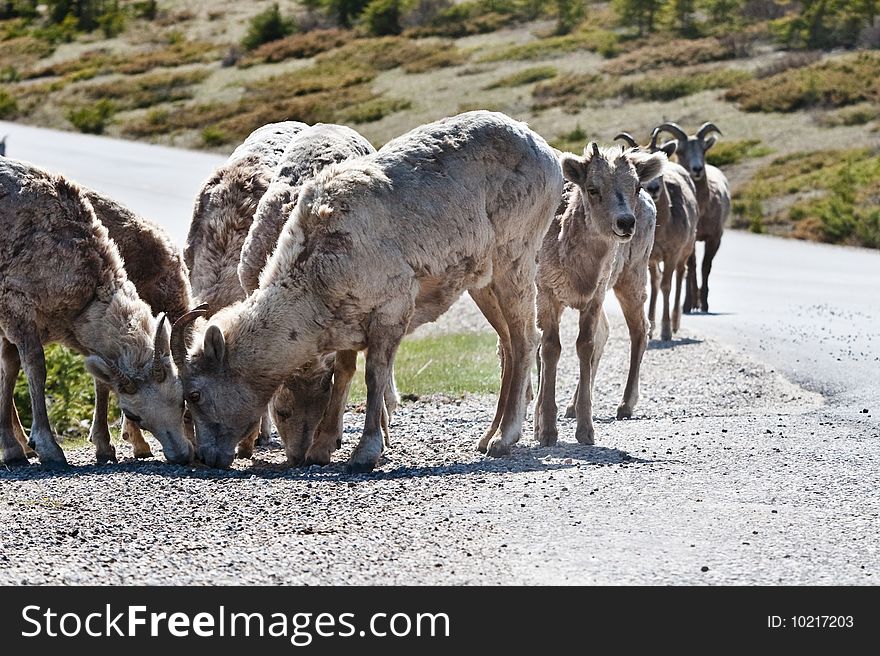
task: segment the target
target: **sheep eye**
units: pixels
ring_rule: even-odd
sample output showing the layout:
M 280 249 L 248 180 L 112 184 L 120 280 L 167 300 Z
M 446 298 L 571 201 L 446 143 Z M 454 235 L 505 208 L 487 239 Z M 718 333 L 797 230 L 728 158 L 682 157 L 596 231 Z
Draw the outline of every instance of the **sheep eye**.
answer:
M 598 189 L 594 188 L 588 188 L 587 190 L 588 194 L 592 197 L 598 197 L 599 193 Z
M 189 393 L 187 397 L 189 401 L 193 403 L 197 403 L 201 400 L 201 396 L 200 392 L 196 390 Z

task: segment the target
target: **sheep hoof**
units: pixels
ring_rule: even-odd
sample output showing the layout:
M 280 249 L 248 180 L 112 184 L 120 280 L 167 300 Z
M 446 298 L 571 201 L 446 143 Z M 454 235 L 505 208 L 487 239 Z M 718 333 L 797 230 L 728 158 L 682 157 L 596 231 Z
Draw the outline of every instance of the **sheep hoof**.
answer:
M 115 450 L 115 448 L 111 445 L 107 451 L 96 452 L 96 463 L 99 465 L 105 464 L 111 462 L 115 463 L 118 462 Z
M 305 455 L 303 462 L 303 466 L 307 467 L 312 465 L 325 466 L 330 464 L 331 460 L 331 455 L 329 451 L 310 450 Z
M 40 458 L 40 464 L 45 468 L 51 470 L 66 470 L 69 466 L 65 458 L 62 454 L 61 458 Z
M 10 467 L 15 466 L 22 466 L 30 464 L 28 459 L 27 450 L 24 449 L 16 442 L 15 446 L 0 451 L 0 462 L 5 465 Z
M 350 460 L 346 465 L 345 469 L 346 473 L 350 474 L 369 473 L 375 468 L 376 463 L 371 461 L 362 462 Z
M 583 445 L 595 445 L 594 434 L 594 430 L 592 426 L 587 426 L 589 427 L 578 428 L 575 435 L 577 442 Z
M 541 447 L 552 447 L 557 443 L 558 439 L 558 435 L 557 431 L 544 430 L 540 433 L 538 437 L 538 441 Z
M 500 436 L 498 436 L 489 441 L 486 453 L 492 457 L 502 457 L 510 454 L 511 446 L 505 443 Z
M 270 434 L 266 433 L 260 433 L 255 442 L 255 445 L 263 447 L 270 445 Z
M 576 407 L 573 405 L 569 405 L 566 409 L 564 416 L 566 418 L 572 419 L 577 417 Z
M 617 410 L 617 420 L 629 419 L 632 417 L 633 411 L 631 407 L 625 404 L 621 404 Z
M 24 450 L 26 459 L 27 458 L 37 458 L 38 454 L 32 448 L 28 447 L 27 446 Z
M 661 333 L 661 341 L 668 342 L 672 340 L 672 330 L 669 328 L 664 328 Z

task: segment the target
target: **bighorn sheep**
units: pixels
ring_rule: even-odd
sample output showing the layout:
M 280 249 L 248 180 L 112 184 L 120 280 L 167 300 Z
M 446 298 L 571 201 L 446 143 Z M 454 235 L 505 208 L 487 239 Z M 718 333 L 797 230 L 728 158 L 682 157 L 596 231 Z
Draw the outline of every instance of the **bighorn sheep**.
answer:
M 699 212 L 694 184 L 687 172 L 678 164 L 669 162 L 662 175 L 642 185 L 652 198 L 657 209 L 656 229 L 649 264 L 651 287 L 648 315 L 650 329 L 649 336 L 653 336 L 658 288 L 663 293 L 663 303 L 660 340 L 669 341 L 680 326 L 681 306 L 681 293 L 684 281 L 687 261 L 693 250 Z M 662 151 L 670 158 L 675 151 L 676 141 L 668 142 L 661 147 L 657 145 L 659 130 L 655 129 L 646 150 L 650 152 Z M 614 138 L 627 142 L 631 147 L 639 147 L 630 133 L 623 132 Z M 676 289 L 674 303 L 670 304 L 670 298 L 673 272 L 676 274 Z M 670 318 L 670 305 L 673 313 Z
M 731 195 L 728 180 L 717 167 L 706 164 L 705 155 L 717 140 L 714 136 L 706 137 L 713 132 L 722 133 L 713 123 L 707 122 L 702 125 L 695 135 L 689 137 L 677 123 L 667 122 L 657 127 L 658 131 L 672 133 L 677 143 L 676 158 L 688 172 L 695 184 L 697 200 L 700 212 L 695 241 L 705 241 L 705 250 L 702 262 L 702 284 L 698 289 L 696 269 L 696 250 L 692 252 L 688 260 L 687 286 L 685 291 L 684 312 L 689 313 L 696 308 L 705 312 L 709 311 L 708 299 L 709 279 L 713 260 L 719 248 L 726 221 L 731 209 Z
M 45 400 L 46 369 L 42 344 L 58 341 L 85 355 L 86 370 L 117 393 L 122 410 L 128 418 L 152 432 L 159 440 L 169 462 L 189 462 L 194 449 L 184 433 L 182 389 L 170 357 L 169 335 L 164 315 L 156 320 L 127 277 L 117 248 L 79 187 L 63 178 L 18 160 L 0 159 L 0 216 L 4 229 L 0 237 L 0 335 L 2 339 L 2 374 L 0 378 L 0 454 L 6 464 L 26 460 L 13 400 L 14 382 L 23 361 L 34 415 L 30 438 L 44 465 L 63 465 L 67 463 L 50 427 Z M 96 445 L 100 459 L 110 457 L 110 442 Z
M 384 450 L 381 420 L 385 394 L 399 342 L 409 330 L 438 317 L 467 289 L 498 333 L 508 359 L 498 400 L 503 409 L 499 436 L 487 431 L 477 446 L 495 457 L 507 453 L 520 436 L 525 415 L 531 355 L 536 347 L 534 277 L 537 250 L 562 193 L 563 181 L 557 156 L 540 136 L 503 114 L 477 110 L 419 127 L 385 145 L 375 154 L 330 166 L 303 187 L 297 205 L 262 276 L 260 288 L 242 302 L 215 315 L 190 355 L 185 350 L 182 329 L 193 316 L 178 320 L 172 332 L 172 352 L 181 369 L 186 398 L 194 418 L 201 457 L 208 465 L 229 466 L 237 442 L 257 426 L 259 410 L 282 382 L 315 357 L 329 352 L 366 350 L 367 407 L 363 435 L 348 464 L 351 471 L 372 470 Z M 337 444 L 314 441 L 306 455 L 306 463 L 327 463 Z
M 566 153 L 561 156 L 563 174 L 571 184 L 566 186 L 566 208 L 556 216 L 544 238 L 538 257 L 537 281 L 537 322 L 542 333 L 539 355 L 539 388 L 535 411 L 535 436 L 541 445 L 550 446 L 557 442 L 556 372 L 561 350 L 559 327 L 563 310 L 570 306 L 580 312 L 577 352 L 580 364 L 579 384 L 566 416 L 577 416 L 576 440 L 583 444 L 593 444 L 592 393 L 596 370 L 608 335 L 608 325 L 603 306 L 607 286 L 612 286 L 621 305 L 630 332 L 631 346 L 630 369 L 623 400 L 618 409 L 618 419 L 630 416 L 638 398 L 639 367 L 647 344 L 647 330 L 644 309 L 648 259 L 652 246 L 656 215 L 654 203 L 640 185 L 662 174 L 666 157 L 663 153 L 648 153 L 637 149 L 601 148 L 592 142 L 585 148 L 583 157 Z
M 284 225 L 295 205 L 302 185 L 329 165 L 376 152 L 374 147 L 362 136 L 348 127 L 326 124 L 318 124 L 301 131 L 290 141 L 266 193 L 261 198 L 241 254 L 238 271 L 242 287 L 249 294 L 259 287 L 259 276 L 275 247 Z M 291 464 L 301 464 L 317 427 L 322 432 L 332 432 L 341 441 L 343 412 L 356 362 L 356 351 L 317 359 L 308 369 L 299 371 L 279 388 L 270 403 L 270 412 Z M 331 388 L 338 393 L 331 396 Z
M 238 276 L 238 267 L 241 251 L 260 200 L 268 188 L 273 172 L 291 139 L 308 126 L 299 122 L 290 121 L 266 125 L 256 130 L 234 151 L 225 164 L 216 170 L 203 186 L 196 201 L 184 251 L 184 259 L 189 269 L 193 295 L 197 304 L 208 303 L 208 316 L 246 297 Z M 267 412 L 260 430 L 260 437 L 263 442 L 269 440 L 270 424 Z M 249 439 L 242 444 L 241 457 L 248 457 L 253 450 L 253 440 Z
M 106 227 L 110 237 L 115 243 L 122 258 L 128 279 L 134 284 L 138 294 L 150 307 L 154 314 L 164 312 L 172 323 L 192 306 L 187 270 L 178 248 L 162 228 L 111 199 L 94 191 L 83 189 L 86 198 L 91 204 L 97 218 Z M 90 433 L 90 441 L 105 452 L 97 454 L 100 463 L 106 456 L 115 461 L 115 451 L 111 445 L 109 454 L 103 446 L 109 443 L 109 429 L 107 418 L 109 388 L 96 378 L 95 383 L 96 400 L 95 412 Z M 121 433 L 124 439 L 131 443 L 136 458 L 152 457 L 152 453 L 137 424 L 123 417 Z

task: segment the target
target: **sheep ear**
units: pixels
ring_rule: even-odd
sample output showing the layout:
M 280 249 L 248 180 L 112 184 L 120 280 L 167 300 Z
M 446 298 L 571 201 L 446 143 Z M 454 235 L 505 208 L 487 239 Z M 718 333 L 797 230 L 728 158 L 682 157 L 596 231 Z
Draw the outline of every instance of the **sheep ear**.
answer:
M 663 144 L 658 148 L 657 152 L 661 152 L 665 153 L 667 157 L 671 157 L 676 151 L 677 147 L 677 142 L 673 140 L 674 141 L 669 141 Z
M 642 152 L 633 152 L 627 153 L 627 156 L 635 168 L 640 182 L 645 183 L 662 175 L 667 161 L 666 153 L 658 151 L 650 154 Z
M 90 355 L 85 358 L 84 363 L 85 368 L 91 376 L 108 387 L 113 387 L 115 378 L 113 369 L 109 363 L 102 357 L 98 355 Z
M 704 140 L 703 144 L 703 148 L 704 152 L 708 151 L 716 142 L 717 138 L 715 135 L 711 135 Z
M 221 330 L 217 325 L 213 324 L 208 327 L 205 334 L 203 344 L 203 349 L 206 356 L 217 365 L 223 364 L 225 357 L 225 339 Z
M 564 153 L 561 158 L 562 171 L 565 178 L 577 185 L 582 185 L 585 183 L 588 165 L 588 160 L 569 153 Z

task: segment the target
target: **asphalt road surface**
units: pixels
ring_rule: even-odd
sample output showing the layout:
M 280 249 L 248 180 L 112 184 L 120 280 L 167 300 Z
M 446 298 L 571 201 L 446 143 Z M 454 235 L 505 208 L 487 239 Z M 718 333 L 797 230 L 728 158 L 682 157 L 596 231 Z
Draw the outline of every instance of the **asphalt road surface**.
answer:
M 531 438 L 531 420 L 512 456 L 493 461 L 473 451 L 474 442 L 491 417 L 494 398 L 429 398 L 403 404 L 393 420 L 392 448 L 374 474 L 346 475 L 341 464 L 355 444 L 364 415 L 348 412 L 344 447 L 330 467 L 287 470 L 278 444 L 225 472 L 166 465 L 161 458 L 136 463 L 123 443 L 119 465 L 95 466 L 89 449 L 67 449 L 73 467 L 65 472 L 44 471 L 39 465 L 0 471 L 0 583 L 347 583 L 874 584 L 880 574 L 880 420 L 880 254 L 864 250 L 816 245 L 727 231 L 714 267 L 709 315 L 686 316 L 673 344 L 651 343 L 643 365 L 642 398 L 633 421 L 618 422 L 612 418 L 625 377 L 628 344 L 617 307 L 611 300 L 612 333 L 597 381 L 597 446 L 577 445 L 572 420 L 559 419 L 560 444 L 543 450 Z M 0 123 L 0 134 L 10 132 L 9 155 L 32 161 L 113 195 L 163 224 L 181 242 L 198 186 L 222 157 Z M 575 322 L 569 314 L 564 321 L 558 395 L 562 407 L 576 384 Z M 486 329 L 471 303 L 463 298 L 432 330 Z

